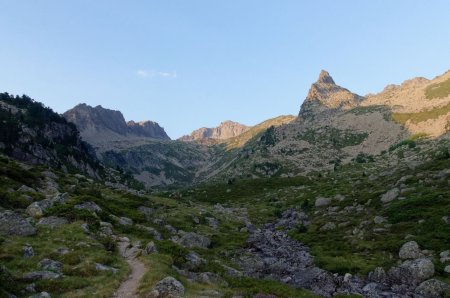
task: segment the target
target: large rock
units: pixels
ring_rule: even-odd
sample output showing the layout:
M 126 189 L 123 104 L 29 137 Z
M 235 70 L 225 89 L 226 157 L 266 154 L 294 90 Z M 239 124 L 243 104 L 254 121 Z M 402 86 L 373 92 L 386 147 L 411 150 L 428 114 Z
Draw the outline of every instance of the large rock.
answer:
M 58 261 L 53 260 L 46 258 L 42 260 L 38 263 L 39 270 L 40 269 L 41 269 L 45 271 L 49 271 L 61 274 L 62 270 L 62 263 Z
M 36 234 L 36 230 L 30 223 L 30 222 L 25 219 L 19 214 L 9 210 L 5 210 L 7 211 L 0 212 L 0 235 L 6 236 L 10 235 L 25 236 L 30 236 Z
M 211 241 L 208 237 L 192 232 L 187 232 L 189 233 L 184 233 L 176 242 L 183 246 L 190 248 L 198 247 L 203 248 L 207 248 L 211 245 Z
M 158 252 L 157 251 L 157 248 L 154 242 L 152 241 L 150 241 L 146 246 L 144 250 L 144 253 L 148 255 L 154 253 Z
M 416 259 L 422 256 L 421 250 L 419 249 L 419 245 L 414 241 L 410 241 L 402 245 L 399 252 L 399 257 L 402 259 Z
M 438 298 L 443 297 L 446 293 L 450 292 L 450 287 L 448 284 L 438 280 L 434 279 L 430 279 L 423 282 L 415 289 L 415 293 L 424 296 L 422 297 L 433 298 Z
M 322 197 L 318 197 L 315 202 L 315 206 L 318 207 L 329 206 L 327 205 L 331 204 L 331 199 L 329 198 Z
M 32 246 L 28 244 L 25 244 L 22 248 L 23 253 L 23 257 L 26 258 L 30 258 L 34 256 L 34 251 Z
M 119 224 L 124 226 L 128 226 L 133 225 L 133 220 L 129 218 L 125 217 L 120 217 L 118 223 Z
M 53 206 L 50 199 L 45 199 L 43 200 L 38 202 L 34 202 L 29 205 L 26 210 L 27 213 L 31 216 L 35 218 L 39 218 L 43 216 L 45 211 Z
M 96 203 L 89 201 L 79 204 L 74 206 L 75 209 L 86 210 L 93 212 L 102 212 L 102 210 Z
M 113 267 L 107 266 L 99 263 L 95 263 L 95 269 L 98 271 L 106 271 L 111 272 L 115 274 L 118 272 L 118 269 Z
M 47 217 L 41 218 L 37 224 L 39 226 L 46 226 L 51 228 L 55 228 L 60 226 L 65 225 L 69 223 L 67 219 L 59 217 L 54 216 L 51 216 Z
M 174 278 L 169 276 L 158 282 L 148 295 L 147 298 L 176 298 L 183 297 L 184 295 L 185 289 L 183 285 L 177 280 Z
M 192 271 L 194 271 L 198 269 L 201 265 L 206 263 L 207 262 L 196 253 L 192 251 L 185 256 L 185 258 L 186 262 L 182 265 L 182 268 L 185 269 Z
M 386 203 L 390 202 L 394 200 L 398 197 L 399 193 L 399 189 L 397 188 L 393 188 L 381 196 L 381 202 Z
M 401 264 L 400 266 L 391 268 L 388 273 L 389 280 L 394 284 L 417 285 L 433 276 L 435 271 L 433 262 L 427 258 L 420 258 L 413 260 L 408 260 Z
M 55 205 L 60 204 L 64 204 L 67 200 L 69 196 L 68 193 L 64 193 L 60 194 L 58 193 L 51 198 L 42 200 L 37 202 L 34 202 L 27 207 L 26 212 L 31 216 L 35 218 L 39 218 L 43 216 L 46 210 L 47 210 Z

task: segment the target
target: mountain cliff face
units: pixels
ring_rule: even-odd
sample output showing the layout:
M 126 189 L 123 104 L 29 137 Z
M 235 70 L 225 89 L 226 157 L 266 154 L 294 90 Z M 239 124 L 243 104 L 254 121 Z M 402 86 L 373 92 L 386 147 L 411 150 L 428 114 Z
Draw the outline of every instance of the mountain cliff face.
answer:
M 76 123 L 80 128 L 83 137 L 95 147 L 101 160 L 112 166 L 121 166 L 133 172 L 136 177 L 150 186 L 200 182 L 208 180 L 219 180 L 240 177 L 293 176 L 314 171 L 330 170 L 360 157 L 370 158 L 388 150 L 392 146 L 419 132 L 436 137 L 449 132 L 450 102 L 449 94 L 450 72 L 429 81 L 422 78 L 409 80 L 399 86 L 391 85 L 377 95 L 360 96 L 336 84 L 328 72 L 322 70 L 317 81 L 313 83 L 301 107 L 298 117 L 283 116 L 266 121 L 251 128 L 228 120 L 215 128 L 202 128 L 176 141 L 170 141 L 157 124 L 150 122 L 144 123 L 126 122 L 120 112 L 80 105 L 65 114 L 66 118 Z
M 204 127 L 194 131 L 189 135 L 184 136 L 179 139 L 182 141 L 201 141 L 207 139 L 220 140 L 224 140 L 236 137 L 247 131 L 250 127 L 236 122 L 230 121 L 226 121 L 221 123 L 218 127 L 212 128 L 208 128 Z
M 450 70 L 446 73 L 431 80 L 423 78 L 416 78 L 408 80 L 399 85 L 390 85 L 381 92 L 374 95 L 369 95 L 361 105 L 365 107 L 377 105 L 381 105 L 389 107 L 393 112 L 392 116 L 393 120 L 402 125 L 412 134 L 425 134 L 434 137 L 438 137 L 450 131 Z
M 80 104 L 64 113 L 65 118 L 76 125 L 80 131 L 83 138 L 84 139 L 98 148 L 108 146 L 109 142 L 113 141 L 140 138 L 145 138 L 163 140 L 170 140 L 163 128 L 157 123 L 152 121 L 136 122 L 132 121 L 126 122 L 121 112 L 104 108 L 101 106 L 92 107 L 85 104 Z
M 348 110 L 359 105 L 364 98 L 363 97 L 353 93 L 346 89 L 337 85 L 327 71 L 322 70 L 317 81 L 311 85 L 309 92 L 301 107 L 298 118 L 304 121 L 311 120 L 323 113 L 327 115 L 336 111 Z

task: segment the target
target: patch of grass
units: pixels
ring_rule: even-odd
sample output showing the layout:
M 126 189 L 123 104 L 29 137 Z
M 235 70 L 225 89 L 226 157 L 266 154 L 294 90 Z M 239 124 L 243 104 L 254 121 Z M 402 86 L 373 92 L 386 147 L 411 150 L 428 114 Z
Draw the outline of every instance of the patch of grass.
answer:
M 425 91 L 426 98 L 429 99 L 442 98 L 446 97 L 450 95 L 450 79 L 447 79 L 446 81 L 428 86 Z
M 393 113 L 392 115 L 392 119 L 396 122 L 401 124 L 405 124 L 409 119 L 412 123 L 416 124 L 430 119 L 436 119 L 441 116 L 445 115 L 450 112 L 450 103 L 448 103 L 448 104 L 442 107 L 437 107 L 429 110 L 425 110 L 420 112 L 414 113 Z
M 63 263 L 64 278 L 48 281 L 36 281 L 36 287 L 38 291 L 48 291 L 52 296 L 69 297 L 110 297 L 119 284 L 121 279 L 125 277 L 128 272 L 128 267 L 122 258 L 106 250 L 100 243 L 84 234 L 80 226 L 82 222 L 77 222 L 52 229 L 40 227 L 36 236 L 26 237 L 10 237 L 0 247 L 0 262 L 9 269 L 17 289 L 22 289 L 25 285 L 20 279 L 26 273 L 38 270 L 38 262 L 46 257 Z M 117 274 L 95 270 L 96 261 L 120 269 Z M 26 244 L 32 245 L 35 255 L 27 259 L 22 257 L 22 247 Z M 56 249 L 66 247 L 71 251 L 67 254 L 63 255 L 56 253 Z M 16 294 L 21 292 L 12 292 Z
M 302 289 L 296 289 L 284 284 L 280 283 L 276 281 L 265 279 L 256 279 L 245 277 L 240 278 L 228 278 L 227 280 L 229 284 L 232 289 L 245 297 L 252 297 L 257 294 L 270 295 L 274 295 L 281 298 L 315 298 L 320 297 L 306 290 Z

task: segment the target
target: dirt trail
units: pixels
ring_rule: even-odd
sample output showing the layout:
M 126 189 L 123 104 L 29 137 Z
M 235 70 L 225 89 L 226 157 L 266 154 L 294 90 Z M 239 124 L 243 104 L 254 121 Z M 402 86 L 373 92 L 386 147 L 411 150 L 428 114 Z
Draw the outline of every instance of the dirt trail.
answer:
M 136 258 L 140 251 L 139 247 L 130 246 L 130 241 L 126 238 L 122 238 L 118 243 L 119 252 L 129 265 L 131 269 L 131 273 L 125 281 L 121 283 L 120 287 L 114 293 L 113 297 L 118 298 L 137 298 L 136 292 L 138 288 L 141 279 L 147 270 L 144 264 Z

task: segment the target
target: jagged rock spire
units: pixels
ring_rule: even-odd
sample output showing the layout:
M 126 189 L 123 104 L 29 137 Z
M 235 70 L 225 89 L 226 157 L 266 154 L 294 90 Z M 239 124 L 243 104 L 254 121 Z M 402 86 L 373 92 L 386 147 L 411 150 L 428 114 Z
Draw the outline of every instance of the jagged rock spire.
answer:
M 333 79 L 326 70 L 322 70 L 320 73 L 319 77 L 317 81 L 317 83 L 335 84 L 334 80 Z

